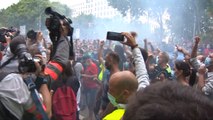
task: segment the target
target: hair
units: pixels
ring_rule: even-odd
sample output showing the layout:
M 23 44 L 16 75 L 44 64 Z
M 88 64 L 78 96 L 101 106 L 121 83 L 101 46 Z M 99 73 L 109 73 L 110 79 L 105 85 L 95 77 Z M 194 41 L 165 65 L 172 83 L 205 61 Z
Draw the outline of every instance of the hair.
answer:
M 166 81 L 168 82 L 159 82 L 151 85 L 145 88 L 144 91 L 138 91 L 129 101 L 129 103 L 126 109 L 126 111 L 123 117 L 123 120 L 212 120 L 213 118 L 213 104 L 211 100 L 205 96 L 199 91 L 187 86 L 184 86 L 176 82 Z
M 176 62 L 175 60 L 175 65 L 178 70 L 182 70 L 183 71 L 183 75 L 186 77 L 190 75 L 190 68 L 189 64 L 183 61 L 179 60 L 177 60 Z
M 17 47 L 22 44 L 22 45 L 26 46 L 26 44 L 25 37 L 20 35 L 18 36 L 16 36 L 16 37 L 12 39 L 11 43 L 9 45 L 11 52 L 16 55 L 17 53 L 16 54 L 17 50 Z M 25 47 L 24 49 L 26 49 Z
M 120 60 L 119 55 L 117 53 L 113 52 L 109 52 L 108 55 L 112 61 L 113 64 L 119 64 Z
M 192 86 L 196 83 L 196 81 L 197 75 L 196 77 L 197 70 L 195 69 L 191 69 L 189 81 L 189 85 Z
M 161 52 L 162 56 L 163 54 L 164 62 L 168 63 L 169 61 L 169 56 L 167 52 Z

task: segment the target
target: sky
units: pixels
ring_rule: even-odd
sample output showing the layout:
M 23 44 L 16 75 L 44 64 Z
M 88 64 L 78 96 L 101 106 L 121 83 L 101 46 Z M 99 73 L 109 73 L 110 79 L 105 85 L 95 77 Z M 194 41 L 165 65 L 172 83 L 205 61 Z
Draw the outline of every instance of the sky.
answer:
M 5 9 L 10 6 L 10 5 L 15 4 L 19 2 L 19 0 L 0 0 L 0 9 L 4 9 L 3 8 Z
M 10 5 L 15 4 L 19 2 L 19 0 L 0 0 L 0 9 L 4 9 L 3 8 L 5 9 L 10 6 Z M 77 1 L 81 1 L 79 0 L 49 0 L 51 1 L 55 1 L 63 3 L 61 4 L 65 4 L 69 6 L 71 5 L 69 4 L 76 3 Z

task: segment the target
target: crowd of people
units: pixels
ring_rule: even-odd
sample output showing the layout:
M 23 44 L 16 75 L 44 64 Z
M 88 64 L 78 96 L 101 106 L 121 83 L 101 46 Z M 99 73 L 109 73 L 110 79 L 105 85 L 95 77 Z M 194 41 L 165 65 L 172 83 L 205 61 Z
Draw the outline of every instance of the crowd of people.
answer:
M 180 45 L 174 46 L 175 50 L 172 54 L 153 45 L 148 39 L 142 40 L 144 47 L 138 45 L 142 43 L 136 42 L 137 36 L 137 32 L 124 32 L 120 33 L 128 40 L 125 42 L 121 42 L 106 40 L 81 40 L 79 39 L 73 40 L 73 46 L 71 46 L 67 37 L 69 32 L 69 26 L 62 21 L 60 29 L 60 34 L 56 41 L 52 40 L 51 44 L 44 39 L 42 32 L 28 32 L 26 36 L 19 35 L 19 30 L 15 28 L 1 28 L 0 33 L 4 36 L 0 38 L 1 44 L 0 89 L 0 119 L 7 120 L 44 119 L 44 116 L 39 109 L 32 94 L 32 90 L 26 82 L 30 77 L 35 85 L 35 90 L 38 91 L 38 97 L 42 103 L 42 107 L 48 119 L 59 120 L 79 120 L 81 112 L 85 109 L 88 109 L 88 116 L 85 116 L 85 120 L 145 120 L 161 119 L 178 120 L 213 120 L 213 79 L 212 75 L 213 69 L 213 54 L 211 48 L 211 43 L 205 46 L 200 44 L 202 41 L 200 37 L 195 37 L 190 48 Z M 70 47 L 73 47 L 74 56 L 70 56 Z M 182 58 L 177 56 L 183 54 Z M 35 33 L 34 38 L 31 34 Z

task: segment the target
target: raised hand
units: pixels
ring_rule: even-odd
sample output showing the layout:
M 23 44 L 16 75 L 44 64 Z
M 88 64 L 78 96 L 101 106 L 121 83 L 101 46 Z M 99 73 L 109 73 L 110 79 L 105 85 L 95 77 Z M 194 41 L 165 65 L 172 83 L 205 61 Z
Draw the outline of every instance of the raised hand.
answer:
M 200 40 L 201 40 L 199 36 L 197 36 L 193 39 L 195 39 L 195 44 L 199 44 Z
M 177 45 L 176 46 L 175 44 L 177 51 L 182 52 L 183 50 L 183 48 Z
M 122 32 L 122 36 L 123 34 L 126 38 L 128 40 L 124 43 L 122 44 L 125 44 L 131 47 L 133 47 L 137 46 L 137 44 L 135 38 L 130 34 L 126 32 Z

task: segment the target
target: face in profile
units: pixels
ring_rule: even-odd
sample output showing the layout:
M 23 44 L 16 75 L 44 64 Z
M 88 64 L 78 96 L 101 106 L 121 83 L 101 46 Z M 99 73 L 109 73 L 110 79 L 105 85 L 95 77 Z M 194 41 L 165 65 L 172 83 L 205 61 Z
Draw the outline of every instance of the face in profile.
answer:
M 105 60 L 105 65 L 106 69 L 110 70 L 111 68 L 111 60 L 109 55 L 107 53 Z

